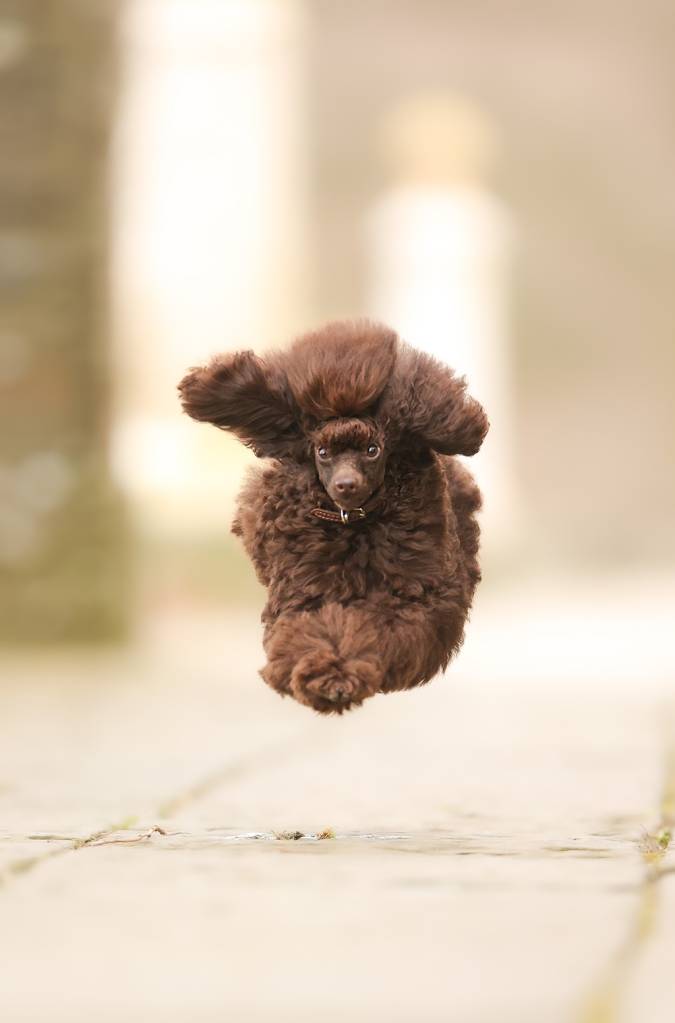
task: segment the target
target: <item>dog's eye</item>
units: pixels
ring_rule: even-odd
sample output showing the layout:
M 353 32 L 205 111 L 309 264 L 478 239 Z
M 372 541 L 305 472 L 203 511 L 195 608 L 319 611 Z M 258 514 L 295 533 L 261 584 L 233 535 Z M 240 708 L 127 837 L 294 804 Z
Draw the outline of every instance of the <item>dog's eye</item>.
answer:
M 380 452 L 380 447 L 376 444 L 370 444 L 367 449 L 366 453 L 370 458 L 374 458 L 378 456 Z
M 328 452 L 325 446 L 320 446 L 317 450 L 318 458 L 325 461 L 328 457 Z

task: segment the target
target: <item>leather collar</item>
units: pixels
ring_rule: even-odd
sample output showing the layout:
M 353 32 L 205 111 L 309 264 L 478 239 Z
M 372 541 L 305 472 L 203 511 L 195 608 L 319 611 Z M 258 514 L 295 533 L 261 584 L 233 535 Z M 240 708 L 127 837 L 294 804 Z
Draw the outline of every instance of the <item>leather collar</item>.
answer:
M 338 523 L 346 526 L 366 518 L 369 513 L 374 509 L 381 499 L 381 494 L 378 489 L 363 506 L 349 511 L 342 509 L 328 509 L 321 507 L 316 507 L 311 509 L 311 514 L 317 518 L 327 521 Z

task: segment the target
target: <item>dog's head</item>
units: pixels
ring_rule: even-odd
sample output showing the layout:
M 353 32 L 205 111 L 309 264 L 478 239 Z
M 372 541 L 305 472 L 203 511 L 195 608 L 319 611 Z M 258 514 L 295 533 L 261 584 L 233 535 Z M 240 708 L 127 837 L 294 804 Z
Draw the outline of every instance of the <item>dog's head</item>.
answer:
M 359 418 L 340 418 L 329 421 L 318 428 L 312 436 L 314 462 L 319 479 L 330 498 L 339 508 L 349 511 L 363 506 L 383 482 L 386 463 L 386 438 L 384 432 L 374 420 Z
M 217 358 L 208 366 L 191 370 L 178 386 L 184 409 L 191 417 L 233 432 L 259 456 L 312 463 L 330 498 L 346 511 L 361 506 L 382 482 L 388 458 L 402 445 L 436 450 L 441 453 L 472 455 L 479 449 L 489 425 L 482 407 L 466 394 L 466 382 L 433 358 L 400 343 L 394 332 L 375 323 L 333 323 L 296 341 L 287 351 L 269 353 L 263 360 L 249 350 Z

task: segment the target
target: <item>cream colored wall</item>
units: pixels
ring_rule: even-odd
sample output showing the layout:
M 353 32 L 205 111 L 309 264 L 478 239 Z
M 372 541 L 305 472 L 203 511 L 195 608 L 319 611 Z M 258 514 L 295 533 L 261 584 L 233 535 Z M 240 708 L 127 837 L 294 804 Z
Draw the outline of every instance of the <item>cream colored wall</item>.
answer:
M 306 222 L 305 140 L 302 114 L 306 91 L 303 79 L 304 22 L 301 4 L 274 0 L 136 0 L 130 7 L 124 29 L 125 61 L 114 174 L 114 255 L 113 266 L 117 395 L 113 450 L 116 473 L 146 526 L 154 530 L 220 529 L 230 513 L 244 464 L 253 458 L 230 437 L 189 420 L 179 412 L 175 386 L 188 367 L 203 362 L 215 353 L 242 347 L 263 348 L 286 339 L 306 322 L 305 226 Z
M 491 429 L 478 457 L 467 460 L 484 493 L 484 550 L 506 555 L 516 544 L 522 527 L 512 453 L 515 440 L 512 406 L 513 349 L 509 313 L 514 226 L 507 207 L 492 191 L 489 172 L 497 146 L 493 124 L 479 105 L 450 91 L 414 94 L 387 112 L 381 126 L 383 158 L 389 180 L 371 206 L 367 218 L 367 309 L 374 317 L 394 325 L 403 339 L 439 359 L 467 378 L 469 390 L 488 410 Z

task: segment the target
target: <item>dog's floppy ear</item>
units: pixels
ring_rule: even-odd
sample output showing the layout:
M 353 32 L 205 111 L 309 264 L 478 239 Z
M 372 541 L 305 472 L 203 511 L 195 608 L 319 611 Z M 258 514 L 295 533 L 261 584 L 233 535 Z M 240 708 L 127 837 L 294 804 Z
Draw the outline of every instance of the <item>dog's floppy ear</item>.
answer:
M 284 375 L 249 350 L 215 358 L 209 365 L 192 369 L 182 380 L 178 388 L 184 410 L 195 420 L 211 423 L 222 429 L 231 431 L 260 457 L 280 457 L 293 454 L 302 444 L 302 434 L 294 412 Z
M 489 428 L 488 418 L 481 405 L 466 393 L 466 381 L 434 358 L 422 352 L 407 347 L 400 352 L 395 375 L 399 395 L 398 410 L 399 425 L 402 431 L 442 454 L 453 455 L 473 455 L 478 451 Z

